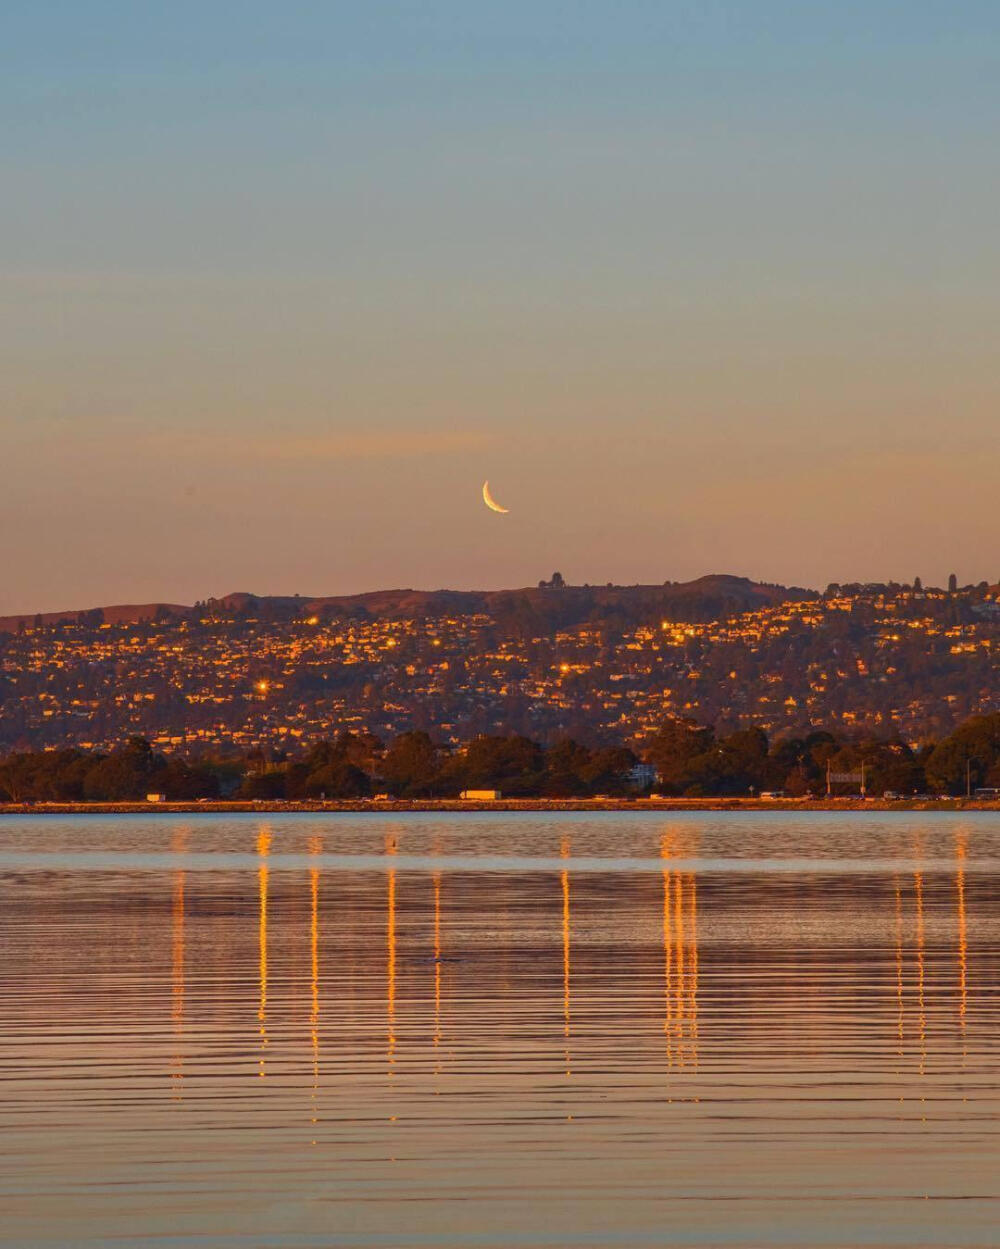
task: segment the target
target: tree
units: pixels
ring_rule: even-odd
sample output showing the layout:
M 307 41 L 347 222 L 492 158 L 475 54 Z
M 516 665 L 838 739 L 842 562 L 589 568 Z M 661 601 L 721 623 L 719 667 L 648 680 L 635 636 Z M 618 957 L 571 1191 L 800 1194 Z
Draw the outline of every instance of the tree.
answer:
M 219 797 L 219 785 L 218 776 L 208 767 L 190 764 L 181 759 L 169 759 L 158 779 L 158 784 L 169 800 L 183 801 L 204 798 L 210 799 Z
M 426 732 L 415 731 L 401 734 L 392 742 L 381 761 L 379 771 L 388 789 L 395 795 L 403 797 L 427 797 L 433 792 L 441 768 L 441 752 Z
M 63 750 L 16 754 L 7 759 L 0 767 L 0 793 L 6 795 L 10 801 L 81 801 L 84 797 L 84 779 L 89 769 L 94 765 L 95 757 L 75 748 Z M 104 755 L 97 755 L 96 760 L 104 759 Z
M 283 771 L 273 770 L 264 773 L 249 775 L 245 778 L 238 792 L 238 797 L 250 799 L 269 800 L 285 797 L 285 775 Z
M 321 739 L 313 744 L 307 752 L 304 763 L 310 773 L 330 764 L 343 756 L 329 739 Z
M 587 777 L 592 761 L 591 751 L 572 739 L 564 739 L 548 749 L 545 754 L 545 773 L 543 792 L 546 797 L 573 797 L 585 795 L 590 788 Z
M 714 743 L 715 738 L 713 728 L 699 726 L 694 720 L 674 718 L 666 721 L 647 747 L 648 760 L 656 766 L 663 787 L 671 792 L 682 792 L 691 783 L 690 766 L 692 760 L 705 753 Z
M 954 794 L 963 794 L 968 778 L 974 787 L 983 784 L 985 778 L 1000 762 L 1000 713 L 971 718 L 933 748 L 926 761 L 926 773 L 928 782 L 933 789 Z
M 591 793 L 606 793 L 612 795 L 620 795 L 625 793 L 629 788 L 628 773 L 639 762 L 634 752 L 626 747 L 616 746 L 609 746 L 592 751 L 590 763 L 583 774 Z
M 542 748 L 538 743 L 519 735 L 501 736 L 479 735 L 469 743 L 463 756 L 455 756 L 445 774 L 453 783 L 458 782 L 459 788 L 497 788 L 512 796 L 528 796 L 539 793 L 544 779 L 544 757 Z
M 680 773 L 675 775 L 673 782 L 682 792 L 721 795 L 734 795 L 747 793 L 751 788 L 759 790 L 770 782 L 770 774 L 767 737 L 758 727 L 745 730 L 741 730 L 720 739 L 703 752 L 688 759 Z
M 82 785 L 86 799 L 111 802 L 143 799 L 146 793 L 159 790 L 166 767 L 164 757 L 154 753 L 148 741 L 140 737 L 132 737 L 124 747 L 111 753 L 88 770 Z
M 367 773 L 355 765 L 344 760 L 329 764 L 310 774 L 306 782 L 305 790 L 308 797 L 324 797 L 335 800 L 349 800 L 368 796 L 371 791 L 371 783 Z
M 297 761 L 286 765 L 284 772 L 284 791 L 285 797 L 294 800 L 300 799 L 306 796 L 308 780 L 311 774 L 309 766 L 304 761 Z

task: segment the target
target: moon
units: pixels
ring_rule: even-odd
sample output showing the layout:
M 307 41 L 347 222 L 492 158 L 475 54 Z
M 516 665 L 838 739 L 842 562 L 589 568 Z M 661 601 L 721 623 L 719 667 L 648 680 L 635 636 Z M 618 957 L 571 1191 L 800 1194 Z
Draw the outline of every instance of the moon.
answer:
M 490 493 L 489 484 L 488 480 L 484 482 L 482 490 L 483 499 L 487 507 L 493 511 L 498 513 L 507 514 L 510 510 L 497 503 Z

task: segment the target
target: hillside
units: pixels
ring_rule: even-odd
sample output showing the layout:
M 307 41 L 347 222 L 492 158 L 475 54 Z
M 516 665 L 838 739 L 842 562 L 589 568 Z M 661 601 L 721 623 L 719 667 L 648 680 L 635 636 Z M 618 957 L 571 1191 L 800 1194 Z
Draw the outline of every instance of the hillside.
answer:
M 0 633 L 12 633 L 39 623 L 50 626 L 62 623 L 79 623 L 89 619 L 100 618 L 102 622 L 118 625 L 154 620 L 159 613 L 181 617 L 189 614 L 194 610 L 190 606 L 166 603 L 139 604 L 111 605 L 98 608 L 76 609 L 44 613 L 12 615 L 0 617 Z
M 350 618 L 426 619 L 450 615 L 487 614 L 503 618 L 522 611 L 560 628 L 615 613 L 636 624 L 661 618 L 698 621 L 766 606 L 816 597 L 815 591 L 756 583 L 745 577 L 714 574 L 686 582 L 667 582 L 662 585 L 530 587 L 487 591 L 388 589 L 349 595 L 317 596 L 268 596 L 236 591 L 208 601 L 210 608 L 245 615 L 261 612 L 275 618 L 319 613 Z M 0 617 L 0 632 L 14 632 L 40 623 L 48 627 L 62 622 L 124 624 L 155 620 L 159 615 L 191 620 L 201 612 L 203 604 L 154 603 L 119 605 Z
M 726 728 L 755 727 L 777 736 L 828 728 L 844 733 L 902 734 L 911 743 L 943 735 L 969 716 L 1000 710 L 1000 597 L 986 582 L 949 591 L 899 585 L 831 587 L 823 596 L 720 575 L 666 586 L 543 587 L 477 592 L 390 590 L 355 596 L 283 598 L 235 594 L 188 607 L 146 605 L 14 620 L 14 630 L 0 633 L 0 751 L 76 744 L 104 748 L 139 734 L 163 747 L 205 752 L 262 747 L 284 750 L 346 728 L 369 731 L 384 739 L 416 727 L 452 743 L 482 733 L 515 731 L 546 742 L 567 734 L 589 742 L 639 741 L 672 716 Z

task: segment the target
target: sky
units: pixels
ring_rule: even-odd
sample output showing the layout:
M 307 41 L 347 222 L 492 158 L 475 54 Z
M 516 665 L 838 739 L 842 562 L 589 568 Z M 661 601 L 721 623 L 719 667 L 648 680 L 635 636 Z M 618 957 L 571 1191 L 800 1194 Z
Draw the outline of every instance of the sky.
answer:
M 0 9 L 0 530 L 5 538 L 0 613 L 162 600 L 183 603 L 230 592 L 332 594 L 392 587 L 495 587 L 531 584 L 559 569 L 569 582 L 656 583 L 720 571 L 809 587 L 856 579 L 998 580 L 1000 201 L 1000 8 L 993 1 L 575 0 L 295 2 L 8 0 Z M 509 515 L 486 510 L 480 492 L 485 478 Z

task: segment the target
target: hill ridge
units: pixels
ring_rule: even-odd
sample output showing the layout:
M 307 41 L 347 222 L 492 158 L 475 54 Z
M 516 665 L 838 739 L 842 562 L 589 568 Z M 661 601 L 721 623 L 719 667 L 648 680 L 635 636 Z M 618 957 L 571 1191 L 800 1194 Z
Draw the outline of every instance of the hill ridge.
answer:
M 732 604 L 734 609 L 817 596 L 817 590 L 758 582 L 744 575 L 712 573 L 684 582 L 591 585 L 533 586 L 480 590 L 392 588 L 341 595 L 258 595 L 249 591 L 235 591 L 203 602 L 232 611 L 245 611 L 253 605 L 305 612 L 363 610 L 369 614 L 390 616 L 406 611 L 420 615 L 433 615 L 433 609 L 474 614 L 519 600 L 551 603 L 553 596 L 561 596 L 562 603 L 583 606 L 587 598 L 596 606 L 651 606 L 653 602 L 678 603 L 694 595 L 733 597 L 744 601 Z M 20 613 L 0 617 L 0 632 L 15 632 L 40 620 L 45 626 L 62 622 L 81 623 L 101 617 L 108 624 L 138 623 L 155 619 L 160 612 L 179 617 L 194 614 L 199 605 L 157 601 L 140 604 L 119 604 L 37 613 Z

